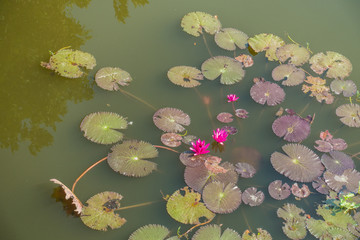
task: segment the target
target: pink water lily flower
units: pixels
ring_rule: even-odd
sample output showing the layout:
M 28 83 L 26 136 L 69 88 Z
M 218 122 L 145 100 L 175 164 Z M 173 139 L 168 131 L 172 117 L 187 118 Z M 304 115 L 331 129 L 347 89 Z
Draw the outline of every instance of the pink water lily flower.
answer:
M 202 154 L 206 154 L 210 152 L 210 151 L 206 149 L 208 148 L 210 144 L 206 144 L 205 146 L 205 141 L 206 140 L 202 141 L 199 139 L 194 143 L 195 142 L 190 143 L 192 144 L 192 147 L 190 147 L 190 150 L 194 152 L 194 156 L 200 155 Z
M 228 102 L 234 102 L 238 100 L 240 98 L 235 95 L 237 94 L 230 94 L 228 95 L 227 96 Z
M 220 129 L 219 128 L 215 131 L 214 129 L 213 134 L 212 136 L 215 141 L 223 145 L 225 141 L 226 141 L 228 136 L 228 132 L 226 130 Z

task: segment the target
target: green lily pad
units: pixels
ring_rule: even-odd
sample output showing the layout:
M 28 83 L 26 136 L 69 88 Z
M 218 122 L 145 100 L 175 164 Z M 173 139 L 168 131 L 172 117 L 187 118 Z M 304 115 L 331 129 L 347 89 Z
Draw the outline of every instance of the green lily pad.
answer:
M 153 121 L 156 126 L 161 130 L 165 132 L 181 132 L 185 130 L 183 126 L 189 126 L 191 121 L 190 116 L 179 109 L 166 107 L 167 108 L 162 108 L 155 112 L 153 116 Z
M 201 84 L 198 80 L 203 80 L 203 76 L 200 70 L 197 69 L 193 67 L 187 66 L 175 66 L 170 69 L 167 74 L 168 77 L 171 82 L 177 85 L 179 85 L 183 87 L 190 88 L 195 87 Z
M 200 224 L 200 218 L 206 218 L 206 222 L 207 221 L 215 217 L 215 214 L 209 210 L 205 207 L 204 203 L 200 202 L 201 196 L 200 194 L 187 187 L 185 187 L 176 191 L 171 195 L 167 202 L 166 209 L 170 216 L 177 221 L 186 224 Z
M 154 146 L 149 143 L 141 141 L 133 140 L 129 140 L 124 142 L 121 144 L 117 144 L 111 148 L 112 152 L 108 156 L 107 160 L 110 167 L 115 171 L 126 176 L 137 177 L 141 177 L 149 175 L 153 171 L 157 168 L 157 164 L 146 159 L 150 158 L 154 158 L 158 156 L 158 151 Z
M 358 240 L 359 238 L 350 233 L 347 229 L 345 229 L 334 227 L 330 227 L 327 232 L 332 236 L 332 239 L 341 240 Z
M 344 80 L 336 79 L 332 81 L 330 85 L 331 90 L 336 94 L 340 94 L 343 93 L 343 96 L 346 97 L 350 97 L 356 94 L 357 90 L 357 87 L 355 83 L 351 80 Z
M 290 64 L 282 64 L 273 69 L 272 74 L 272 78 L 276 81 L 285 80 L 281 83 L 286 86 L 295 86 L 300 84 L 304 82 L 305 76 L 305 72 L 294 65 Z
M 221 24 L 217 17 L 211 15 L 207 13 L 197 11 L 195 12 L 191 12 L 187 14 L 182 18 L 181 22 L 181 26 L 185 32 L 194 36 L 200 36 L 203 32 L 202 30 L 212 35 L 219 31 L 221 27 Z
M 297 207 L 296 205 L 288 203 L 285 203 L 282 207 L 277 210 L 277 216 L 284 219 L 285 221 L 289 222 L 295 219 L 301 221 L 305 221 L 306 219 L 305 215 L 304 217 L 305 211 L 302 209 Z
M 350 223 L 351 224 L 356 224 L 356 223 L 350 214 L 341 211 L 334 213 L 331 209 L 327 209 L 325 206 L 319 205 L 319 206 L 316 211 L 318 215 L 322 216 L 329 226 L 335 226 L 340 228 L 347 229 L 347 225 Z
M 84 73 L 80 67 L 83 67 L 87 69 L 92 69 L 96 66 L 96 62 L 95 58 L 91 54 L 77 50 L 67 49 L 61 49 L 51 56 L 49 63 L 41 62 L 41 66 L 45 67 L 45 68 L 53 70 L 63 77 L 72 78 L 77 78 L 82 77 Z
M 131 234 L 128 240 L 163 240 L 168 236 L 170 232 L 169 229 L 164 226 L 156 224 L 150 224 L 141 227 L 135 231 Z
M 254 233 L 250 234 L 252 233 L 248 230 L 245 231 L 242 236 L 242 240 L 272 240 L 271 234 L 266 231 L 266 230 L 259 228 L 257 228 L 258 233 L 256 234 Z
M 349 59 L 344 56 L 341 54 L 335 52 L 329 51 L 327 51 L 326 54 L 322 53 L 318 53 L 311 57 L 309 61 L 311 69 L 316 73 L 320 75 L 321 74 L 323 74 L 326 70 L 326 76 L 330 78 L 339 78 L 344 79 L 344 78 L 349 76 L 352 70 L 352 65 Z
M 103 68 L 102 68 L 97 72 L 95 76 L 95 80 L 98 86 L 103 89 L 111 91 L 115 91 L 119 90 L 120 86 L 127 86 L 132 80 L 132 78 L 129 73 L 119 68 L 111 67 L 105 67 Z
M 215 41 L 218 46 L 222 48 L 227 50 L 232 51 L 236 49 L 236 46 L 240 48 L 241 49 L 245 49 L 247 46 L 247 42 L 248 38 L 247 34 L 246 34 L 239 30 L 232 28 L 223 28 L 215 34 Z
M 311 234 L 317 238 L 319 238 L 323 236 L 323 235 L 327 233 L 327 230 L 329 227 L 326 222 L 322 220 L 319 220 L 312 218 L 306 220 L 306 224 L 307 228 Z
M 193 235 L 192 240 L 241 240 L 241 236 L 235 231 L 231 229 L 227 228 L 221 235 L 221 226 L 217 225 L 206 225 L 197 230 L 195 234 Z
M 84 206 L 80 217 L 84 224 L 92 229 L 106 231 L 109 227 L 112 229 L 120 228 L 126 221 L 126 219 L 122 218 L 114 212 L 120 208 L 120 201 L 123 196 L 115 192 L 107 191 L 97 194 L 85 202 L 89 205 Z
M 341 118 L 340 119 L 341 122 L 350 127 L 355 127 L 359 128 L 360 126 L 360 105 L 356 104 L 343 104 L 336 109 L 336 115 Z
M 300 66 L 307 62 L 309 60 L 310 56 L 310 55 L 309 51 L 305 48 L 299 45 L 295 44 L 287 44 L 280 47 L 276 50 L 276 55 L 280 62 L 284 62 L 288 59 L 289 59 L 288 64 L 292 64 L 296 66 Z
M 204 62 L 201 67 L 203 75 L 209 80 L 213 80 L 220 76 L 220 83 L 228 85 L 233 84 L 242 80 L 245 74 L 245 70 L 243 70 L 242 63 L 232 58 L 224 56 L 217 56 L 209 59 Z
M 281 38 L 277 36 L 272 34 L 263 33 L 261 34 L 256 35 L 253 37 L 248 39 L 248 42 L 250 46 L 255 52 L 259 52 L 266 51 L 265 55 L 269 61 L 274 61 L 278 60 L 276 53 L 277 48 L 281 47 L 281 46 L 285 45 L 285 43 Z
M 296 240 L 304 239 L 306 237 L 307 233 L 305 221 L 300 221 L 302 222 L 296 221 L 292 222 L 286 222 L 282 228 L 284 233 L 288 238 Z
M 123 139 L 123 133 L 119 132 L 118 130 L 127 128 L 127 122 L 125 118 L 115 113 L 109 112 L 96 112 L 88 115 L 83 119 L 80 125 L 80 129 L 84 132 L 84 136 L 91 141 L 102 144 L 110 144 L 115 143 Z

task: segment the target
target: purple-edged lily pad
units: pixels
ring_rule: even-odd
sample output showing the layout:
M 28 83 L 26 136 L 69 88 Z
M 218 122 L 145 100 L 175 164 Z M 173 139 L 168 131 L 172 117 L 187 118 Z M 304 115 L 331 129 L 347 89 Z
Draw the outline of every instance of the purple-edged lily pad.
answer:
M 234 135 L 238 132 L 237 128 L 236 128 L 232 126 L 225 126 L 220 129 L 227 131 L 225 132 L 229 133 L 227 134 Z
M 304 81 L 305 77 L 305 72 L 294 65 L 290 64 L 282 64 L 273 69 L 272 74 L 272 78 L 276 81 L 284 80 L 281 85 L 290 86 L 295 86 L 300 84 Z
M 182 152 L 179 157 L 180 161 L 186 166 L 192 167 L 196 167 L 202 165 L 205 160 L 206 156 L 204 155 L 200 155 L 194 156 L 194 152 L 192 151 L 184 151 L 186 152 Z
M 331 82 L 330 87 L 333 92 L 338 95 L 342 93 L 344 97 L 350 97 L 356 94 L 357 90 L 357 86 L 355 84 L 352 80 L 344 80 L 336 79 Z
M 258 103 L 264 105 L 266 102 L 268 106 L 272 106 L 276 105 L 282 102 L 285 98 L 285 93 L 283 89 L 278 85 L 277 84 L 266 81 L 259 81 L 252 86 L 250 90 L 250 94 L 254 101 Z
M 157 111 L 153 116 L 153 121 L 154 123 L 157 127 L 165 132 L 181 132 L 185 130 L 185 129 L 182 125 L 186 126 L 190 125 L 190 119 L 189 115 L 185 113 L 181 110 L 180 109 L 165 107 L 167 108 L 162 108 Z
M 225 112 L 221 112 L 223 113 L 219 113 L 217 116 L 217 118 L 220 122 L 225 123 L 229 123 L 233 121 L 233 115 L 231 113 Z
M 325 181 L 330 188 L 337 192 L 341 191 L 345 192 L 349 191 L 350 192 L 357 192 L 359 187 L 360 175 L 360 174 L 357 170 L 353 169 L 347 169 L 340 175 L 338 175 L 333 173 L 329 171 L 324 172 L 324 177 Z
M 253 177 L 256 172 L 256 170 L 251 164 L 244 162 L 240 162 L 235 164 L 236 169 L 235 169 L 238 174 L 242 177 L 245 178 L 249 178 Z
M 171 147 L 177 147 L 181 145 L 182 136 L 178 135 L 180 134 L 172 133 L 163 133 L 161 137 L 161 142 L 165 145 Z
M 326 183 L 324 179 L 320 177 L 317 178 L 317 179 L 312 182 L 312 187 L 317 191 L 322 194 L 328 195 L 330 190 L 330 188 Z
M 285 141 L 294 142 L 299 142 L 305 139 L 309 136 L 310 132 L 310 122 L 296 115 L 286 115 L 278 118 L 273 122 L 272 127 L 274 133 L 279 137 L 283 137 Z
M 102 68 L 97 72 L 95 76 L 95 80 L 97 84 L 99 87 L 109 91 L 116 91 L 120 89 L 120 86 L 127 86 L 132 80 L 132 78 L 129 73 L 119 68 L 113 67 L 105 67 L 103 68 Z
M 285 199 L 290 196 L 291 192 L 290 190 L 290 186 L 286 183 L 282 184 L 282 181 L 280 180 L 276 180 L 272 182 L 271 182 L 268 187 L 268 190 L 271 197 L 277 200 L 281 200 Z
M 244 119 L 248 118 L 248 114 L 249 114 L 247 110 L 243 109 L 236 109 L 235 111 L 235 115 L 240 118 L 243 119 Z
M 340 116 L 340 121 L 344 123 L 346 125 L 351 127 L 355 127 L 359 128 L 360 126 L 360 105 L 356 104 L 343 104 L 336 109 L 336 114 L 339 118 Z
M 242 195 L 242 199 L 244 203 L 249 205 L 253 207 L 253 206 L 257 206 L 261 204 L 264 201 L 265 197 L 264 193 L 262 191 L 258 191 L 257 188 L 253 187 L 250 187 L 245 190 Z
M 297 183 L 294 183 L 291 188 L 291 191 L 294 196 L 300 198 L 305 198 L 309 196 L 310 195 L 310 191 L 307 185 L 303 184 L 301 188 L 299 187 Z
M 330 154 L 323 154 L 321 158 L 321 161 L 327 170 L 335 174 L 340 175 L 347 169 L 354 169 L 355 167 L 354 162 L 351 157 L 344 153 L 339 151 L 332 151 L 328 153 Z

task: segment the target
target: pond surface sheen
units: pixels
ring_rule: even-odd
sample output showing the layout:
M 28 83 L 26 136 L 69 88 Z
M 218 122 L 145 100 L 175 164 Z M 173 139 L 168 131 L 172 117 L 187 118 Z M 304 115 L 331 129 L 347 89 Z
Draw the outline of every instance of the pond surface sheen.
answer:
M 253 179 L 239 179 L 238 186 L 242 190 L 254 185 L 265 192 L 266 201 L 257 208 L 242 204 L 233 214 L 219 215 L 212 221 L 241 233 L 250 227 L 254 231 L 259 227 L 268 230 L 275 239 L 287 239 L 281 230 L 282 220 L 276 217 L 276 209 L 287 202 L 294 203 L 310 214 L 314 214 L 314 206 L 325 198 L 315 193 L 305 200 L 296 201 L 293 196 L 283 201 L 272 200 L 267 192 L 267 185 L 276 178 L 292 183 L 273 169 L 269 160 L 271 153 L 279 150 L 286 142 L 272 134 L 271 125 L 278 107 L 265 107 L 256 103 L 250 98 L 249 91 L 254 77 L 264 77 L 271 81 L 271 71 L 278 63 L 265 61 L 264 52 L 254 56 L 255 65 L 247 70 L 245 77 L 239 84 L 228 86 L 222 85 L 217 81 L 205 81 L 196 89 L 185 89 L 171 83 L 165 74 L 172 66 L 187 65 L 199 68 L 209 55 L 201 37 L 196 38 L 182 31 L 180 23 L 182 17 L 190 11 L 201 11 L 217 15 L 223 26 L 236 28 L 252 36 L 261 33 L 272 33 L 279 36 L 289 43 L 287 33 L 296 41 L 304 45 L 308 42 L 313 52 L 334 51 L 342 54 L 351 60 L 354 67 L 350 77 L 359 87 L 360 71 L 360 54 L 358 45 L 360 41 L 360 0 L 305 0 L 301 1 L 281 0 L 229 0 L 225 1 L 205 0 L 134 0 L 130 1 L 76 0 L 38 1 L 19 0 L 15 1 L 0 1 L 0 49 L 3 57 L 0 61 L 1 83 L 0 105 L 2 113 L 0 141 L 2 194 L 0 200 L 0 239 L 104 239 L 127 239 L 134 230 L 146 224 L 163 224 L 175 234 L 180 225 L 168 215 L 161 193 L 170 194 L 185 185 L 183 178 L 184 166 L 178 161 L 178 154 L 161 149 L 157 160 L 159 170 L 144 178 L 130 178 L 114 173 L 106 163 L 100 164 L 82 178 L 76 188 L 76 195 L 84 202 L 98 192 L 113 191 L 123 194 L 122 207 L 152 201 L 152 205 L 120 211 L 120 215 L 128 220 L 120 229 L 101 232 L 90 229 L 84 225 L 80 219 L 67 216 L 60 204 L 50 197 L 55 185 L 48 180 L 55 177 L 68 186 L 89 166 L 109 153 L 111 146 L 98 145 L 85 139 L 79 129 L 80 121 L 89 113 L 100 111 L 114 111 L 134 122 L 124 133 L 127 139 L 137 139 L 160 145 L 161 131 L 155 127 L 152 121 L 154 110 L 141 103 L 118 92 L 108 92 L 97 87 L 94 81 L 95 72 L 105 66 L 119 67 L 129 72 L 134 80 L 125 90 L 145 100 L 157 108 L 168 107 L 179 108 L 190 115 L 192 121 L 187 131 L 210 142 L 213 128 L 223 126 L 215 119 L 218 113 L 231 110 L 231 105 L 225 102 L 227 94 L 234 93 L 240 96 L 237 107 L 247 109 L 250 113 L 250 118 L 233 123 L 239 129 L 239 133 L 231 138 L 224 153 L 218 154 L 226 161 L 232 161 L 232 156 L 238 147 L 250 147 L 258 150 L 263 158 L 255 164 L 259 170 Z M 336 107 L 349 100 L 338 97 L 333 105 L 321 104 L 301 92 L 301 87 L 286 88 L 287 99 L 280 105 L 306 115 L 316 113 L 310 137 L 301 143 L 312 148 L 321 131 L 328 129 L 337 137 L 344 138 L 351 146 L 345 151 L 351 154 L 359 152 L 359 129 L 343 126 L 335 114 Z M 54 52 L 65 46 L 89 52 L 95 56 L 98 65 L 83 79 L 64 79 L 39 66 L 40 62 L 49 60 L 49 51 Z M 232 55 L 216 46 L 211 36 L 207 35 L 209 46 L 214 55 Z M 200 96 L 210 96 L 209 114 Z M 182 226 L 181 232 L 185 232 L 191 226 Z M 177 151 L 184 151 L 187 147 L 181 146 Z M 315 239 L 308 233 L 307 239 Z M 358 159 L 354 159 L 359 169 Z

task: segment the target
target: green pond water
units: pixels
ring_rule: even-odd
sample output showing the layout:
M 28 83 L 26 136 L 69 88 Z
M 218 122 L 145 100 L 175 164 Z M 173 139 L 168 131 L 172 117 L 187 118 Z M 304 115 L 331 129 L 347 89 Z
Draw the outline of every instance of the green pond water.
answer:
M 211 143 L 212 130 L 223 125 L 215 119 L 219 112 L 232 112 L 231 104 L 226 102 L 226 94 L 236 93 L 240 98 L 235 107 L 249 110 L 249 118 L 231 124 L 239 129 L 239 134 L 229 137 L 224 153 L 215 153 L 225 161 L 235 162 L 239 148 L 253 148 L 260 152 L 261 159 L 253 163 L 259 171 L 250 179 L 239 179 L 238 185 L 241 190 L 254 186 L 265 193 L 265 202 L 256 208 L 243 204 L 231 214 L 217 215 L 212 223 L 223 224 L 223 229 L 231 228 L 242 234 L 247 229 L 263 228 L 270 232 L 274 239 L 287 239 L 281 229 L 283 220 L 276 216 L 276 209 L 288 202 L 294 203 L 316 218 L 313 210 L 325 197 L 319 194 L 308 184 L 314 195 L 299 201 L 292 196 L 285 200 L 279 201 L 272 199 L 267 192 L 268 183 L 276 179 L 293 182 L 274 170 L 270 162 L 270 155 L 287 143 L 272 132 L 271 126 L 279 106 L 272 107 L 259 105 L 252 100 L 249 93 L 254 77 L 263 77 L 271 81 L 271 71 L 279 63 L 266 61 L 263 52 L 253 57 L 255 64 L 246 70 L 245 78 L 239 83 L 232 85 L 221 85 L 218 80 L 212 81 L 204 80 L 196 90 L 183 88 L 170 83 L 166 74 L 171 67 L 181 65 L 200 67 L 203 62 L 210 57 L 201 37 L 194 37 L 184 32 L 180 25 L 181 18 L 190 11 L 201 11 L 217 15 L 223 26 L 236 28 L 252 36 L 261 33 L 272 33 L 281 37 L 288 43 L 287 34 L 304 46 L 308 42 L 313 52 L 336 51 L 347 57 L 353 63 L 353 70 L 349 78 L 359 86 L 360 72 L 360 27 L 360 1 L 356 0 L 228 0 L 224 1 L 206 0 L 116 0 L 112 1 L 94 0 L 0 1 L 0 47 L 2 58 L 0 62 L 0 105 L 1 113 L 0 152 L 1 156 L 0 179 L 1 184 L 0 211 L 0 238 L 12 240 L 35 239 L 127 239 L 133 231 L 146 224 L 161 224 L 169 228 L 175 236 L 178 227 L 182 225 L 181 234 L 190 228 L 175 221 L 166 213 L 166 204 L 160 193 L 171 194 L 186 185 L 183 179 L 184 167 L 176 154 L 159 148 L 159 157 L 154 160 L 158 165 L 158 170 L 143 178 L 129 178 L 116 173 L 104 162 L 94 168 L 80 180 L 76 188 L 76 194 L 83 203 L 92 196 L 102 191 L 114 191 L 123 195 L 122 207 L 153 201 L 151 205 L 119 211 L 120 215 L 127 219 L 127 223 L 119 229 L 103 232 L 90 229 L 78 218 L 67 216 L 60 203 L 50 197 L 56 185 L 48 180 L 55 177 L 70 187 L 78 176 L 88 167 L 109 153 L 111 146 L 92 143 L 84 137 L 79 127 L 81 120 L 89 113 L 101 111 L 112 111 L 128 118 L 134 124 L 123 131 L 127 139 L 145 140 L 155 145 L 161 145 L 160 137 L 162 132 L 153 125 L 152 117 L 155 110 L 119 92 L 110 92 L 99 88 L 94 81 L 95 72 L 105 66 L 119 67 L 130 73 L 134 80 L 125 90 L 145 100 L 156 108 L 169 107 L 179 108 L 190 115 L 192 121 L 187 131 Z M 344 138 L 350 146 L 344 151 L 350 155 L 359 152 L 360 129 L 344 126 L 335 114 L 335 109 L 349 100 L 338 96 L 332 105 L 321 104 L 301 92 L 301 86 L 285 88 L 287 98 L 280 106 L 293 109 L 304 116 L 316 114 L 315 120 L 311 127 L 311 134 L 302 144 L 312 148 L 321 131 L 328 129 L 335 137 Z M 98 65 L 86 77 L 78 79 L 65 79 L 40 66 L 40 61 L 49 61 L 49 51 L 54 52 L 66 46 L 88 52 L 95 56 Z M 213 55 L 234 55 L 218 47 L 208 33 L 206 38 Z M 209 110 L 203 103 L 201 96 L 208 96 L 210 100 Z M 189 147 L 184 145 L 176 149 L 181 152 Z M 360 168 L 359 159 L 354 158 L 356 165 Z M 306 239 L 315 239 L 308 233 Z M 246 49 L 236 53 L 248 53 Z

